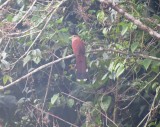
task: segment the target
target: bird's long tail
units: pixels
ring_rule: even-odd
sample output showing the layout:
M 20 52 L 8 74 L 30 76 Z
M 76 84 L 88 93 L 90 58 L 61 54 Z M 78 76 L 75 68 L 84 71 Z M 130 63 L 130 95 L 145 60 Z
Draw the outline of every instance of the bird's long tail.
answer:
M 82 80 L 87 79 L 87 68 L 86 59 L 85 55 L 77 55 L 76 58 L 76 65 L 77 73 L 76 71 L 77 79 L 84 79 Z

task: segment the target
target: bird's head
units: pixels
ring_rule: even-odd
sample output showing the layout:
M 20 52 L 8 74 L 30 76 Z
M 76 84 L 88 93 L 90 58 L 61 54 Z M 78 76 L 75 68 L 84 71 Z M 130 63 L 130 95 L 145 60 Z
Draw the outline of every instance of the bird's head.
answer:
M 71 37 L 73 42 L 75 40 L 80 40 L 80 37 L 77 35 L 73 35 Z

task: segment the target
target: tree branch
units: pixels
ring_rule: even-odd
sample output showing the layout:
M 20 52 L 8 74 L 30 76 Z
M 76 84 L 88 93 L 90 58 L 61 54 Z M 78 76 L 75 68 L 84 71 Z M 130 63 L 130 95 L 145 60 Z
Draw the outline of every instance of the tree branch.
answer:
M 10 2 L 12 0 L 7 0 L 7 1 L 3 3 L 0 7 L 0 10 Z
M 113 4 L 112 0 L 100 0 L 100 2 L 110 5 L 111 7 L 112 8 L 122 15 L 127 19 L 132 22 L 136 25 L 137 25 L 137 27 L 144 31 L 148 32 L 151 36 L 156 38 L 159 39 L 160 39 L 160 34 L 155 31 L 151 28 L 142 23 L 142 22 L 134 17 L 128 13 L 124 11 L 124 10 L 114 3 Z
M 69 55 L 65 57 L 57 59 L 57 60 L 51 62 L 46 64 L 39 67 L 27 74 L 16 80 L 5 86 L 0 85 L 0 90 L 4 90 L 10 87 L 24 79 L 33 74 L 39 71 L 40 70 L 52 65 L 53 64 L 55 64 L 63 60 L 65 60 L 73 57 L 75 55 L 71 54 L 73 55 Z M 108 51 L 118 53 L 125 55 L 131 55 L 126 52 L 120 50 L 110 49 L 96 49 L 98 50 L 93 50 L 89 52 L 93 52 Z M 142 58 L 146 58 L 158 61 L 160 61 L 160 58 L 155 57 L 142 54 L 131 54 L 132 56 L 136 56 L 136 57 L 138 56 Z
M 57 63 L 63 60 L 68 59 L 74 56 L 73 54 L 71 55 L 69 55 L 65 57 L 57 59 L 58 60 L 53 61 L 39 67 L 25 75 L 18 79 L 5 86 L 0 85 L 0 90 L 4 90 L 14 85 L 24 79 L 39 71 L 47 67 Z
M 157 61 L 160 61 L 160 58 L 152 56 L 151 56 L 144 54 L 138 52 L 136 53 L 129 54 L 128 52 L 120 50 L 113 49 L 109 48 L 110 49 L 97 49 L 89 52 L 96 52 L 103 51 L 107 51 L 121 54 L 126 55 L 138 57 L 143 58 L 149 59 Z

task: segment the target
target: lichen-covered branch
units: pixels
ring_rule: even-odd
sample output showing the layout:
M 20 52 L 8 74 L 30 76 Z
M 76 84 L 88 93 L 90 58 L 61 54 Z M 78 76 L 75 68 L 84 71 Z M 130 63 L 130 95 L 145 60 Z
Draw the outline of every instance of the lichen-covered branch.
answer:
M 113 0 L 100 0 L 100 2 L 110 5 L 111 9 L 112 8 L 122 15 L 127 19 L 132 22 L 136 25 L 137 25 L 137 27 L 144 31 L 148 32 L 151 36 L 156 38 L 160 40 L 160 34 L 159 33 L 155 31 L 151 28 L 142 23 L 142 22 L 131 15 L 121 8 L 116 4 L 111 1 Z

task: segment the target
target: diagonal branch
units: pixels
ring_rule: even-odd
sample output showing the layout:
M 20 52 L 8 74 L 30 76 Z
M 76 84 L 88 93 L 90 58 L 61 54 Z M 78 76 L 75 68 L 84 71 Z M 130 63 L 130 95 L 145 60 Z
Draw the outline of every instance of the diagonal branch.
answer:
M 71 55 L 69 55 L 65 57 L 57 59 L 57 60 L 50 62 L 35 69 L 27 74 L 16 80 L 5 86 L 0 85 L 0 91 L 3 90 L 4 90 L 10 87 L 15 85 L 17 83 L 24 79 L 25 79 L 35 73 L 45 68 L 57 63 L 63 60 L 68 59 L 74 56 L 73 54 Z
M 111 7 L 112 8 L 122 15 L 127 19 L 132 22 L 136 25 L 137 25 L 137 27 L 144 31 L 149 33 L 151 36 L 156 38 L 160 40 L 160 34 L 155 31 L 151 28 L 142 23 L 142 22 L 131 15 L 128 13 L 124 11 L 126 10 L 124 10 L 114 3 L 113 4 L 112 0 L 100 0 L 100 2 L 110 5 Z
M 31 12 L 34 6 L 37 1 L 38 0 L 34 0 L 34 1 L 31 6 L 28 10 L 18 22 L 18 24 L 17 22 L 13 29 L 21 22 L 25 19 L 30 12 L 30 10 Z
M 7 1 L 3 3 L 0 7 L 0 10 L 10 2 L 12 0 L 7 0 Z

